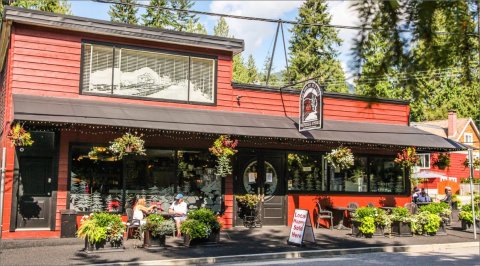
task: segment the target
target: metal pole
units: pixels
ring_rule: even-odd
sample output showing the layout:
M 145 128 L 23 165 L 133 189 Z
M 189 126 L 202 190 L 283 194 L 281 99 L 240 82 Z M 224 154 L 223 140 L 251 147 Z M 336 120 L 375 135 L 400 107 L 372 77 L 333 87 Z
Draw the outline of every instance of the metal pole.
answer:
M 273 49 L 271 59 L 270 57 L 269 68 L 267 74 L 266 82 L 266 86 L 268 86 L 270 75 L 271 70 L 274 56 L 276 47 L 277 40 L 279 32 L 279 29 L 281 24 L 281 20 L 279 20 L 277 27 L 275 39 Z
M 468 155 L 470 174 L 470 186 L 471 202 L 473 217 L 473 227 L 474 239 L 476 239 L 476 216 L 474 200 L 473 185 L 474 168 L 473 167 L 473 151 L 470 147 L 468 150 Z
M 2 238 L 3 224 L 3 208 L 4 200 L 3 202 L 4 194 L 4 182 L 6 169 L 6 147 L 3 147 L 2 154 L 2 162 L 0 172 L 1 170 L 0 189 L 0 242 Z

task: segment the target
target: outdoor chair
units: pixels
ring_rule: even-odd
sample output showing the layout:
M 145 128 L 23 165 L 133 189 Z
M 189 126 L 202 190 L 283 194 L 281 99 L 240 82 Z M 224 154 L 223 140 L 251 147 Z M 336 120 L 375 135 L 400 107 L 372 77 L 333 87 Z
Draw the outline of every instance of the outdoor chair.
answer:
M 359 207 L 359 204 L 355 202 L 351 202 L 347 204 L 347 208 L 349 209 L 348 212 L 348 220 L 349 224 L 351 223 L 351 219 L 353 215 Z
M 133 219 L 133 209 L 131 208 L 126 208 L 126 212 L 128 220 L 127 219 L 126 228 L 127 226 L 126 235 L 126 240 L 128 240 L 131 235 L 134 236 L 134 234 L 138 232 L 140 227 L 140 220 L 136 219 Z
M 404 207 L 409 210 L 409 211 L 411 214 L 415 214 L 417 213 L 417 209 L 418 209 L 416 204 L 412 202 L 404 204 Z
M 317 229 L 320 225 L 320 220 L 323 219 L 329 219 L 330 221 L 330 230 L 334 229 L 333 228 L 333 215 L 331 211 L 326 210 L 322 209 L 320 202 L 317 202 L 318 212 L 316 222 L 316 227 Z
M 375 207 L 375 205 L 374 204 L 370 202 L 370 203 L 367 204 L 367 207 Z

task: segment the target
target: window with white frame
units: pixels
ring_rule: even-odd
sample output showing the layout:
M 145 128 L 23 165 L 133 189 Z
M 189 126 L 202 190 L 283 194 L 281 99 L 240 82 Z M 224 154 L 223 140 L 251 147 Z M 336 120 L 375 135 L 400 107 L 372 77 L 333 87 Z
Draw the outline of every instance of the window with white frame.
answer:
M 426 153 L 424 154 L 417 154 L 418 158 L 419 158 L 417 166 L 420 169 L 429 169 L 430 167 L 430 154 Z
M 110 45 L 90 43 L 83 43 L 82 92 L 106 95 L 114 95 L 128 97 L 137 97 L 212 104 L 215 99 L 215 59 L 205 57 L 195 57 L 187 55 L 173 54 L 134 48 L 127 48 Z
M 473 134 L 471 133 L 465 133 L 464 136 L 464 143 L 467 144 L 473 144 Z

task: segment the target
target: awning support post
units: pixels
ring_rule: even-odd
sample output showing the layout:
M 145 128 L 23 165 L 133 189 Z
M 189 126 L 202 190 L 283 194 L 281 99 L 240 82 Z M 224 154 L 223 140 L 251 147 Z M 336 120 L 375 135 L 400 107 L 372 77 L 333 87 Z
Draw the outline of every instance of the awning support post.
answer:
M 473 151 L 470 147 L 468 150 L 468 157 L 470 173 L 470 186 L 471 202 L 473 217 L 473 229 L 474 239 L 476 239 L 476 216 L 474 200 L 473 181 L 474 175 L 473 156 Z

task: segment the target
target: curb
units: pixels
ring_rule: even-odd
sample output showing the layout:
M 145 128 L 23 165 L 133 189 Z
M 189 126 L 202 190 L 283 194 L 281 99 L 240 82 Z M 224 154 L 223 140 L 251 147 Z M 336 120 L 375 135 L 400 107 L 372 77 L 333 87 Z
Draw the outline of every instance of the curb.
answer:
M 242 263 L 251 261 L 288 259 L 322 257 L 355 254 L 370 253 L 385 252 L 437 252 L 455 248 L 461 248 L 480 247 L 480 242 L 461 242 L 459 243 L 421 245 L 391 246 L 383 247 L 373 247 L 359 248 L 341 249 L 319 250 L 298 251 L 290 252 L 266 253 L 257 254 L 239 255 L 212 257 L 204 257 L 184 259 L 158 260 L 148 261 L 126 262 L 119 263 L 97 264 L 95 265 L 173 265 L 177 266 L 181 265 L 225 263 L 232 263 L 230 262 Z

